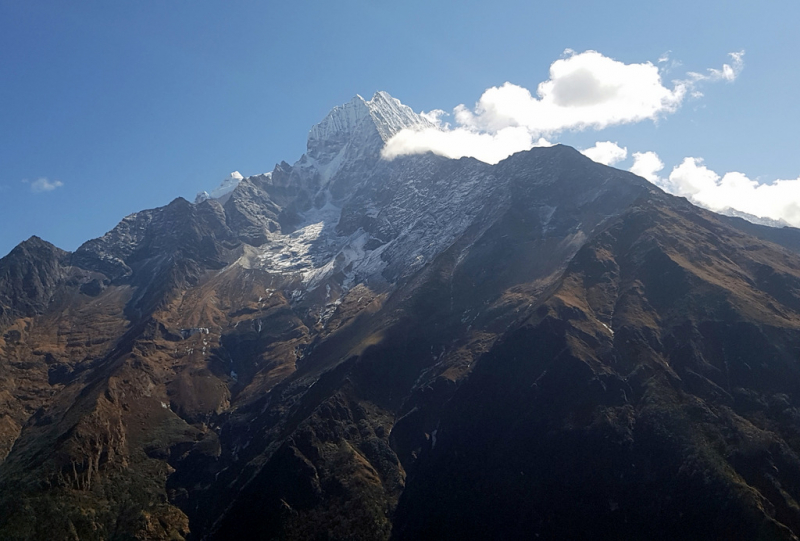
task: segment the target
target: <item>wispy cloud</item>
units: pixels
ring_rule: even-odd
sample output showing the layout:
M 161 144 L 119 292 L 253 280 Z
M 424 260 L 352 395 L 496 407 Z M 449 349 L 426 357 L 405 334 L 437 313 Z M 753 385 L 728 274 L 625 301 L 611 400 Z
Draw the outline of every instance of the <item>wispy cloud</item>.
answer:
M 745 52 L 743 51 L 728 53 L 732 60 L 731 64 L 724 64 L 721 69 L 709 68 L 705 74 L 701 73 L 691 72 L 687 74 L 689 78 L 688 81 L 694 83 L 704 81 L 709 81 L 713 82 L 720 81 L 734 82 L 743 69 L 744 65 L 743 59 Z
M 702 97 L 703 93 L 698 89 L 699 83 L 724 81 L 731 83 L 737 79 L 744 67 L 743 57 L 744 51 L 728 53 L 732 60 L 731 64 L 723 64 L 722 69 L 711 68 L 707 69 L 706 73 L 688 72 L 685 80 L 675 83 L 684 85 L 689 90 L 692 97 L 697 98 Z
M 22 182 L 30 185 L 30 190 L 34 193 L 38 193 L 49 192 L 54 190 L 64 185 L 62 181 L 58 180 L 50 180 L 44 177 L 41 177 L 36 180 L 31 182 L 25 178 Z
M 455 126 L 442 122 L 443 113 L 440 109 L 427 114 L 428 119 L 438 122 L 438 127 L 421 130 L 403 130 L 387 142 L 382 155 L 388 159 L 403 155 L 430 151 L 450 157 L 472 156 L 488 163 L 495 163 L 513 153 L 538 145 L 549 144 L 548 140 L 564 130 L 602 129 L 611 126 L 658 119 L 676 111 L 688 95 L 696 95 L 700 84 L 722 80 L 733 81 L 741 71 L 743 52 L 732 54 L 732 63 L 700 73 L 691 72 L 667 86 L 657 65 L 650 62 L 626 64 L 590 50 L 582 53 L 567 50 L 564 57 L 550 64 L 550 78 L 538 85 L 535 96 L 527 89 L 509 82 L 486 90 L 472 109 L 460 104 L 453 112 Z

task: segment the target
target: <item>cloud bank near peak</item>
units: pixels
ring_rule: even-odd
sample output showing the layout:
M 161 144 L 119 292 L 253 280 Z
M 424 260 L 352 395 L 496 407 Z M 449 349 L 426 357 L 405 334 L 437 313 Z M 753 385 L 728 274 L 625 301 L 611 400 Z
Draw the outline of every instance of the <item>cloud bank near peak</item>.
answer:
M 634 164 L 631 171 L 649 180 L 669 193 L 687 198 L 696 205 L 718 212 L 725 213 L 732 209 L 758 217 L 785 222 L 795 227 L 800 227 L 800 178 L 792 180 L 779 180 L 769 183 L 760 183 L 739 172 L 730 172 L 720 175 L 706 166 L 701 158 L 687 157 L 678 165 L 673 168 L 668 177 L 661 177 L 657 174 L 664 166 L 656 153 L 652 152 L 634 153 Z
M 655 152 L 649 151 L 645 152 L 637 152 L 633 154 L 634 163 L 629 171 L 644 178 L 653 183 L 658 183 L 659 178 L 658 173 L 664 168 L 664 164 Z
M 598 142 L 592 147 L 582 150 L 581 153 L 596 162 L 611 166 L 627 158 L 627 147 L 621 147 L 615 142 L 606 141 L 604 142 Z
M 535 95 L 525 88 L 508 82 L 485 91 L 473 108 L 460 105 L 453 110 L 454 126 L 443 122 L 444 113 L 439 109 L 424 115 L 439 126 L 422 130 L 402 130 L 386 143 L 382 153 L 385 159 L 431 151 L 452 158 L 471 156 L 488 163 L 495 163 L 516 152 L 550 144 L 548 139 L 565 130 L 603 129 L 610 126 L 653 120 L 675 112 L 689 95 L 700 96 L 698 88 L 702 83 L 735 80 L 743 67 L 743 52 L 731 53 L 732 63 L 700 73 L 689 72 L 684 79 L 672 81 L 670 86 L 665 86 L 658 66 L 650 62 L 626 64 L 591 50 L 579 53 L 567 49 L 564 57 L 551 63 L 549 79 L 539 84 Z

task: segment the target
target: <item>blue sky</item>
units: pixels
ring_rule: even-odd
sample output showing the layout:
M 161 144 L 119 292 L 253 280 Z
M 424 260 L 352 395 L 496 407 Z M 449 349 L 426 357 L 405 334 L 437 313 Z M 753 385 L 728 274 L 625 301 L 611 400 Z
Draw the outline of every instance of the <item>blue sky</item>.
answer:
M 798 2 L 673 2 L 654 5 L 624 1 L 594 2 L 392 2 L 357 0 L 286 2 L 121 1 L 117 2 L 0 1 L 0 255 L 33 234 L 69 250 L 113 227 L 124 215 L 213 188 L 234 169 L 247 176 L 268 171 L 281 159 L 292 163 L 304 152 L 307 133 L 331 108 L 359 94 L 367 97 L 383 89 L 418 111 L 439 109 L 450 112 L 461 103 L 471 110 L 487 89 L 509 82 L 536 93 L 537 86 L 550 78 L 550 67 L 570 49 L 579 54 L 591 50 L 625 65 L 651 63 L 660 68 L 665 88 L 691 71 L 706 75 L 732 61 L 728 53 L 745 51 L 743 68 L 734 79 L 702 83 L 696 89 L 704 96 L 683 98 L 676 110 L 648 120 L 546 135 L 548 140 L 587 149 L 599 141 L 611 141 L 628 151 L 616 167 L 631 168 L 634 152 L 656 152 L 663 165 L 659 179 L 675 184 L 685 178 L 737 172 L 762 183 L 800 177 L 798 79 L 800 75 L 800 42 L 795 35 L 800 9 Z

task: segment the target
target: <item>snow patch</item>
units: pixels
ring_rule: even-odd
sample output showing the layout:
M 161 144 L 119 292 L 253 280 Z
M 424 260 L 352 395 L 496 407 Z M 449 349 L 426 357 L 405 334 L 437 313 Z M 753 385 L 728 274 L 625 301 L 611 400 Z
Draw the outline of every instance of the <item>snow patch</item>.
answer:
M 187 339 L 197 334 L 206 335 L 210 333 L 210 328 L 189 328 L 187 329 L 181 329 L 180 331 L 183 339 Z M 206 343 L 205 339 L 203 343 Z
M 195 199 L 195 203 L 197 204 L 208 199 L 218 199 L 232 192 L 244 178 L 237 170 L 229 174 L 221 183 L 220 185 L 209 193 L 205 191 L 198 193 Z

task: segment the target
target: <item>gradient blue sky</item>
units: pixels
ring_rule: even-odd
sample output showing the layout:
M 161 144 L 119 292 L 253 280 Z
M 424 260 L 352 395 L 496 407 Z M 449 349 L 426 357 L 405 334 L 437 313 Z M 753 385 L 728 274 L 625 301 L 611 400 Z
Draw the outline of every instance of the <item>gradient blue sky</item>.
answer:
M 395 2 L 354 0 L 282 2 L 127 1 L 0 1 L 0 256 L 33 234 L 69 251 L 110 229 L 125 215 L 214 187 L 233 169 L 247 176 L 268 171 L 281 159 L 292 163 L 304 152 L 307 133 L 332 107 L 360 94 L 367 97 L 383 89 L 418 111 L 473 106 L 486 89 L 508 81 L 532 90 L 548 78 L 549 66 L 569 48 L 579 52 L 593 50 L 624 63 L 656 62 L 665 53 L 680 64 L 669 75 L 721 67 L 730 52 L 746 50 L 744 69 L 735 81 L 704 85 L 702 98 L 686 100 L 677 112 L 660 119 L 593 131 L 563 133 L 553 139 L 585 149 L 598 141 L 616 141 L 630 152 L 657 151 L 668 172 L 687 156 L 702 157 L 708 167 L 721 174 L 736 170 L 762 182 L 800 177 L 798 80 L 800 76 L 800 40 L 797 36 L 800 2 L 788 1 L 758 3 L 750 1 L 645 3 L 629 1 L 526 2 L 503 0 L 488 2 Z M 617 166 L 630 168 L 630 158 Z

